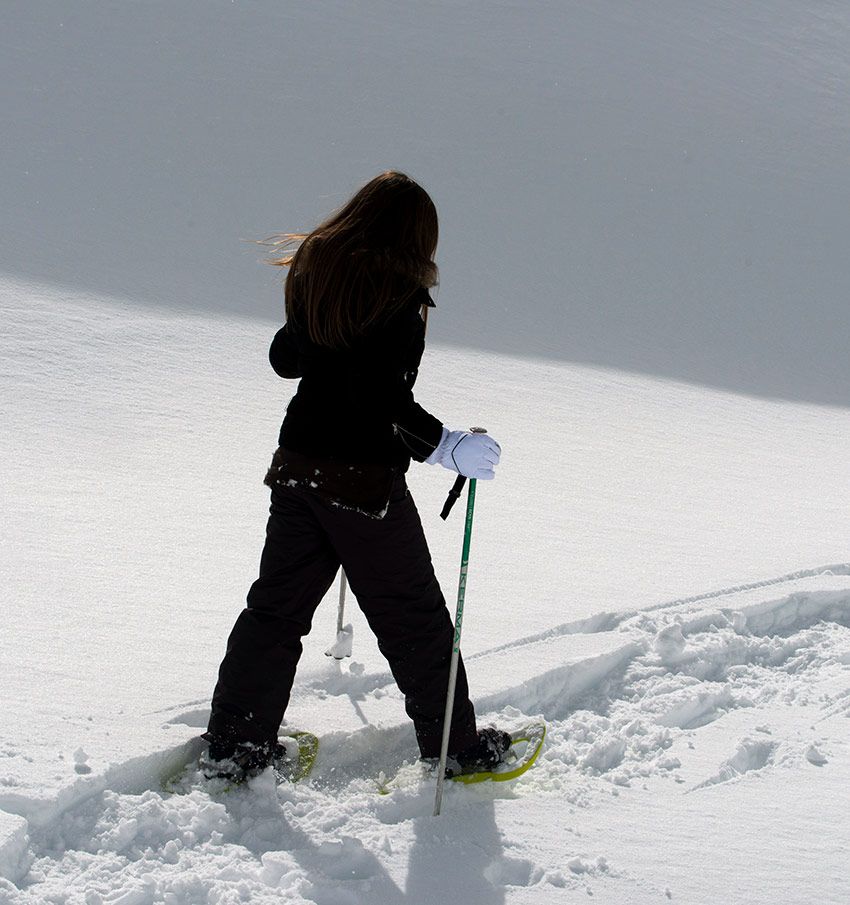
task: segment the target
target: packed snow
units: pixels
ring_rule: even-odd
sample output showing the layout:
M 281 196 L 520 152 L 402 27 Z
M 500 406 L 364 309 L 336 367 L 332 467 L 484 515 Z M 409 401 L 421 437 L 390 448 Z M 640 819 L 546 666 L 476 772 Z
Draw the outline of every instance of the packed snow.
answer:
M 847 905 L 850 846 L 850 550 L 848 544 L 850 381 L 847 235 L 850 230 L 848 8 L 831 0 L 643 0 L 639 3 L 334 0 L 316 5 L 213 0 L 131 3 L 8 0 L 0 71 L 4 140 L 0 149 L 0 585 L 3 595 L 0 713 L 0 905 L 402 905 L 545 905 L 589 900 L 614 905 Z M 549 730 L 538 763 L 515 783 L 448 786 L 440 818 L 433 817 L 434 779 L 386 784 L 414 773 L 415 743 L 400 697 L 351 594 L 339 635 L 335 586 L 317 611 L 283 730 L 310 729 L 322 742 L 310 780 L 276 787 L 268 774 L 229 792 L 191 779 L 224 641 L 258 567 L 268 502 L 262 482 L 293 385 L 274 376 L 265 355 L 282 310 L 279 280 L 246 240 L 313 224 L 383 167 L 405 169 L 433 194 L 441 215 L 440 282 L 416 397 L 452 428 L 484 423 L 504 448 L 497 480 L 478 489 L 462 645 L 479 718 L 510 729 L 543 717 Z M 449 605 L 457 587 L 463 517 L 437 518 L 453 475 L 417 464 L 408 475 Z

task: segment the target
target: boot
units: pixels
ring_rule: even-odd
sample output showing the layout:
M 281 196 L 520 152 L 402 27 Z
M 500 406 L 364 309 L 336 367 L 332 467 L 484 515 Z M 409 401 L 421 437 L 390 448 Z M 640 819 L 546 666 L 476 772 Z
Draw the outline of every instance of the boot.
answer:
M 458 775 L 492 770 L 503 761 L 512 744 L 511 736 L 506 732 L 499 730 L 494 727 L 487 727 L 478 731 L 478 738 L 477 743 L 448 757 L 446 772 L 447 777 Z
M 286 748 L 275 738 L 259 743 L 235 740 L 232 736 L 214 732 L 208 732 L 201 736 L 209 743 L 207 749 L 199 757 L 199 766 L 202 773 L 207 779 L 226 779 L 235 783 L 242 782 L 287 759 Z

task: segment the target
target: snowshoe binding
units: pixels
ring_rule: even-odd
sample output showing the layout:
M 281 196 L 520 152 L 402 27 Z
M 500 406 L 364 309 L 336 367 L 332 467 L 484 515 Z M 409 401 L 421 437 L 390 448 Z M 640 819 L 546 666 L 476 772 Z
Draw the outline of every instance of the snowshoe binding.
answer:
M 202 736 L 209 744 L 198 759 L 198 769 L 206 780 L 224 780 L 230 785 L 241 784 L 272 766 L 277 782 L 296 782 L 307 777 L 312 767 L 317 753 L 318 739 L 310 733 L 296 732 L 291 735 L 272 739 L 259 743 L 239 741 L 214 733 L 207 733 Z

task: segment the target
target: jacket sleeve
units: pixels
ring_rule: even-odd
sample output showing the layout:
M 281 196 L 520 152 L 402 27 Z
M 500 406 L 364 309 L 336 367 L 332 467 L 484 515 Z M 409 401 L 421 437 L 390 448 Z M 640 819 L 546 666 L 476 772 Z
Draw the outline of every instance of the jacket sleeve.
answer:
M 443 424 L 438 419 L 416 403 L 411 390 L 408 386 L 406 399 L 400 400 L 395 412 L 393 424 L 399 437 L 404 443 L 414 460 L 422 462 L 431 455 L 442 440 Z
M 271 366 L 278 375 L 283 378 L 298 378 L 303 376 L 299 358 L 297 342 L 288 321 L 282 328 L 277 331 L 269 349 L 269 358 Z
M 424 349 L 424 326 L 415 307 L 403 321 L 404 329 L 393 338 L 393 345 L 396 356 L 392 376 L 383 373 L 380 378 L 387 408 L 386 412 L 398 436 L 405 445 L 414 460 L 423 461 L 428 458 L 442 440 L 443 423 L 414 400 L 413 388 L 418 372 L 418 368 Z

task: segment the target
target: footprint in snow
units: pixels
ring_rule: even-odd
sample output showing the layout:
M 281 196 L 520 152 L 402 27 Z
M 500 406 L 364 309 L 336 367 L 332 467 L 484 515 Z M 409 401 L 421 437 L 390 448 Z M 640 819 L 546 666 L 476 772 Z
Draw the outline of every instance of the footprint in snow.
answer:
M 775 753 L 779 744 L 769 740 L 744 737 L 738 744 L 735 754 L 721 765 L 717 773 L 687 791 L 694 791 L 736 780 L 747 773 L 761 770 L 768 766 L 773 764 Z

